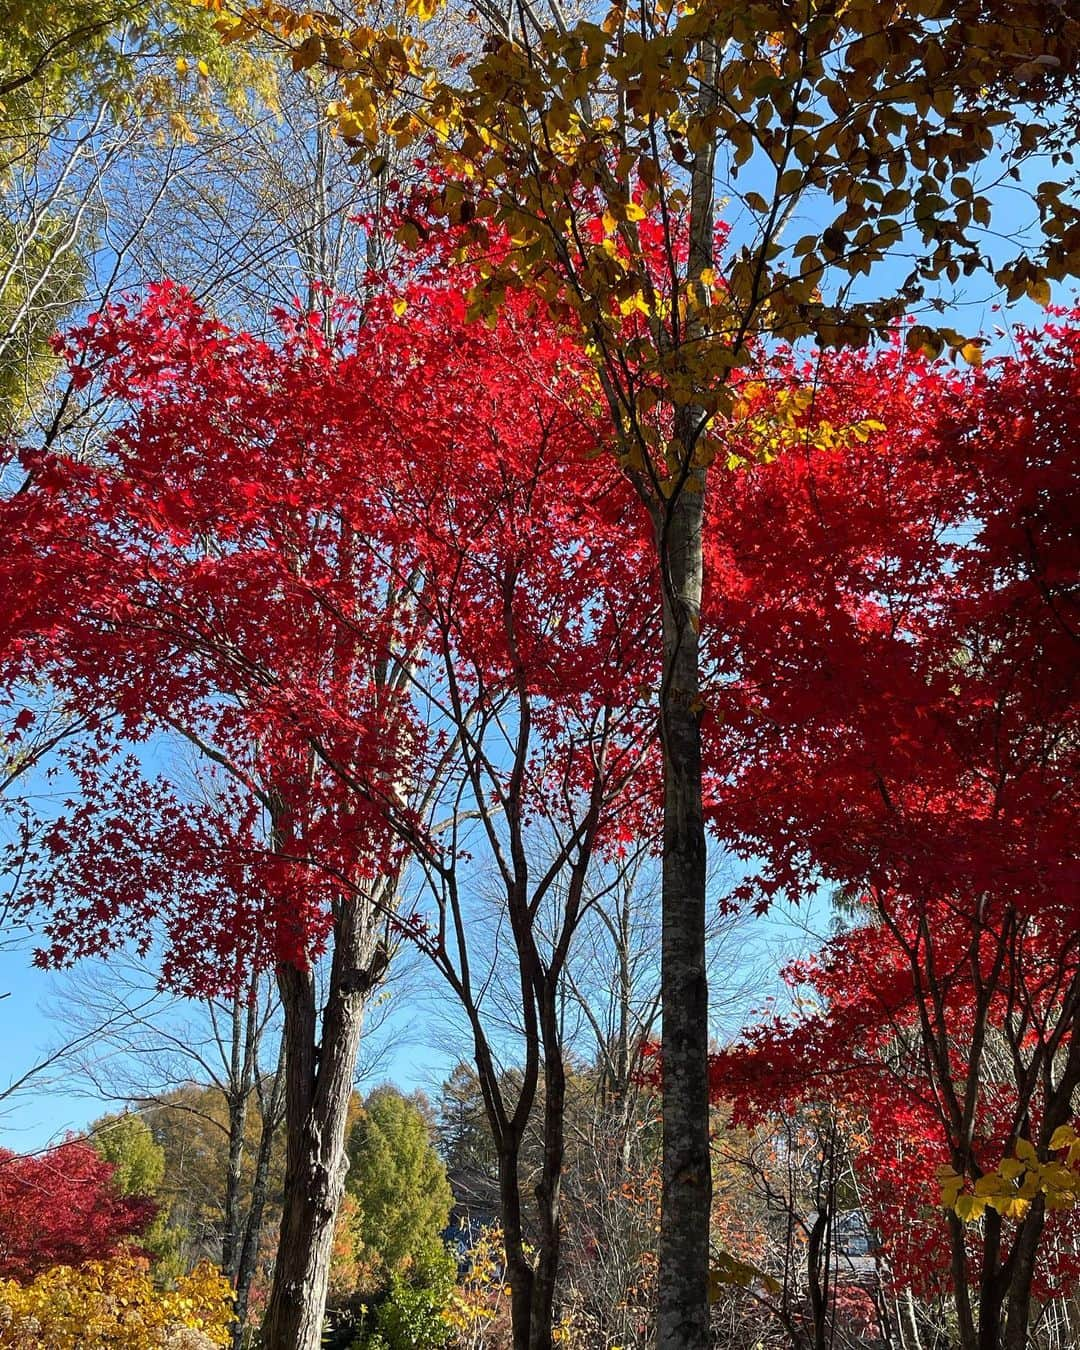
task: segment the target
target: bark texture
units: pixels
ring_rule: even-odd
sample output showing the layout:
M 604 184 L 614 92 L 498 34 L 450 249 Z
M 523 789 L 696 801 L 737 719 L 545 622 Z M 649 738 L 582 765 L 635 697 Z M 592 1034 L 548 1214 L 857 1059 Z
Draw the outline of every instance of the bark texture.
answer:
M 663 1139 L 658 1328 L 658 1350 L 704 1350 L 710 1340 L 708 1289 L 711 1182 L 708 1080 L 708 1000 L 705 961 L 706 847 L 702 795 L 700 652 L 699 629 L 704 567 L 702 538 L 707 471 L 695 463 L 695 452 L 707 419 L 703 406 L 675 406 L 675 443 L 682 446 L 683 464 L 672 498 L 654 513 L 661 578 L 663 662 L 660 715 L 664 774 L 661 970 L 663 1086 Z M 690 175 L 688 284 L 696 284 L 714 261 L 715 143 L 708 139 L 695 153 Z M 697 112 L 706 117 L 716 105 L 716 48 L 707 37 L 698 48 L 701 71 Z M 692 346 L 710 339 L 700 318 L 690 313 L 681 340 Z
M 278 982 L 284 1010 L 286 1167 L 282 1221 L 275 1269 L 261 1340 L 263 1350 L 319 1350 L 325 1313 L 334 1225 L 342 1196 L 347 1168 L 346 1129 L 366 1000 L 385 972 L 387 961 L 373 918 L 354 901 L 343 905 L 335 924 L 335 939 L 320 1038 L 314 974 L 290 964 L 279 967 Z
M 257 1081 L 256 1090 L 259 1096 L 261 1116 L 260 1138 L 256 1156 L 250 1203 L 245 1223 L 235 1283 L 235 1310 L 237 1320 L 234 1329 L 234 1350 L 241 1350 L 246 1335 L 251 1290 L 257 1269 L 258 1250 L 270 1180 L 270 1167 L 274 1143 L 281 1120 L 284 1079 L 284 1043 L 282 1043 L 275 1071 L 267 1086 Z
M 702 587 L 702 525 L 704 492 L 681 492 L 672 504 L 659 545 L 665 572 L 663 594 L 664 685 L 661 710 L 664 765 L 664 846 L 662 876 L 662 974 L 663 1151 L 658 1334 L 659 1350 L 701 1350 L 709 1340 L 708 1274 L 711 1195 L 708 1082 L 708 1015 L 705 952 L 706 845 L 702 804 L 698 619 Z

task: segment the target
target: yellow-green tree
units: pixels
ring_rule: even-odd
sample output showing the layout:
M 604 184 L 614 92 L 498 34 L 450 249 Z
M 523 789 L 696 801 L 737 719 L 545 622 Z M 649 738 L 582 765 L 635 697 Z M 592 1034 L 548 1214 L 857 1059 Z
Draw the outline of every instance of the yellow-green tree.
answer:
M 49 340 L 86 296 L 96 250 L 108 255 L 102 271 L 107 278 L 130 241 L 130 228 L 120 229 L 95 208 L 95 188 L 110 171 L 130 170 L 136 147 L 145 139 L 193 140 L 192 123 L 213 118 L 211 87 L 236 97 L 246 77 L 235 59 L 215 42 L 209 15 L 181 0 L 0 0 L 0 262 L 0 436 L 10 436 L 31 422 L 43 423 L 57 369 Z M 147 194 L 146 210 L 152 209 L 153 194 Z
M 155 1276 L 161 1283 L 168 1283 L 182 1273 L 181 1249 L 184 1239 L 184 1233 L 170 1224 L 169 1201 L 158 1197 L 165 1177 L 166 1160 L 165 1151 L 156 1141 L 146 1121 L 132 1111 L 103 1118 L 91 1125 L 91 1141 L 96 1152 L 114 1167 L 112 1183 L 121 1194 L 150 1196 L 158 1199 L 160 1207 L 151 1225 L 141 1237 L 139 1244 L 153 1259 Z
M 393 1274 L 422 1282 L 445 1271 L 449 1258 L 441 1236 L 449 1219 L 452 1197 L 444 1165 L 434 1149 L 430 1121 L 418 1100 L 387 1086 L 370 1092 L 348 1140 L 349 1166 L 346 1189 L 356 1200 L 355 1230 L 359 1261 L 368 1289 L 385 1288 Z

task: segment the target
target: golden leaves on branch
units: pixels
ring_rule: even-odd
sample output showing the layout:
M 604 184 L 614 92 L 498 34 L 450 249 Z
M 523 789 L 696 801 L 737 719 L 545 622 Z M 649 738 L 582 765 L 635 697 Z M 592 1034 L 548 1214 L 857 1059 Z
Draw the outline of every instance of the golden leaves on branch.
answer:
M 317 64 L 337 73 L 338 87 L 328 110 L 343 138 L 376 174 L 390 146 L 435 156 L 448 181 L 432 205 L 482 257 L 496 232 L 511 243 L 479 276 L 470 312 L 485 319 L 511 287 L 527 286 L 581 327 L 625 427 L 636 437 L 651 414 L 634 403 L 646 389 L 669 407 L 723 412 L 721 391 L 757 336 L 812 341 L 821 347 L 863 346 L 884 335 L 932 284 L 984 272 L 1012 299 L 1049 303 L 1051 282 L 1080 273 L 1080 211 L 1066 185 L 1071 162 L 1055 100 L 1080 65 L 1080 22 L 1048 0 L 911 0 L 900 15 L 887 0 L 852 0 L 843 7 L 813 0 L 808 10 L 774 0 L 648 3 L 631 24 L 621 3 L 603 17 L 541 32 L 526 43 L 491 34 L 467 71 L 447 76 L 430 63 L 422 32 L 438 16 L 439 0 L 408 0 L 403 26 L 357 23 L 267 0 L 229 11 L 219 0 L 199 0 L 218 11 L 225 39 L 257 30 L 285 41 L 296 69 Z M 694 174 L 715 154 L 747 213 L 751 235 L 724 265 L 722 286 L 700 260 L 694 275 L 675 245 L 685 225 Z M 995 209 L 979 176 L 1009 174 L 1050 145 L 1063 173 L 1033 190 L 1042 237 L 1025 255 L 995 267 L 983 239 Z M 984 349 L 963 332 L 923 322 L 909 331 L 909 347 L 979 365 Z M 910 241 L 910 273 L 870 301 L 840 298 Z M 783 226 L 794 210 L 811 198 L 826 213 L 819 229 L 787 243 Z M 701 98 L 705 52 L 717 59 L 719 98 Z M 646 245 L 643 228 L 654 221 L 663 226 L 666 261 Z M 399 236 L 406 246 L 422 240 L 413 224 Z
M 1049 1210 L 1072 1209 L 1080 1197 L 1080 1135 L 1073 1125 L 1062 1125 L 1054 1131 L 1048 1143 L 1048 1152 L 1065 1156 L 1041 1161 L 1034 1146 L 1027 1138 L 1018 1140 L 1012 1155 L 1003 1158 L 997 1167 L 979 1177 L 969 1189 L 965 1179 L 947 1165 L 937 1170 L 941 1204 L 966 1223 L 978 1221 L 989 1208 L 1015 1221 L 1022 1219 L 1037 1196 L 1042 1196 Z

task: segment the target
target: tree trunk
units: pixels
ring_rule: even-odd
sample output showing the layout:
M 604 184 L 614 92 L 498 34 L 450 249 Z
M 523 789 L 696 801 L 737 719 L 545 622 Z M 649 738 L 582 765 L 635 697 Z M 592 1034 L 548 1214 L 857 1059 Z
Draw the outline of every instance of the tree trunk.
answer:
M 703 579 L 702 535 L 706 481 L 706 469 L 694 466 L 695 449 L 705 424 L 705 409 L 693 404 L 674 407 L 675 444 L 682 447 L 681 479 L 670 502 L 657 505 L 657 551 L 661 572 L 663 656 L 661 710 L 664 780 L 664 823 L 661 954 L 663 1138 L 659 1271 L 658 1350 L 704 1350 L 710 1341 L 708 1287 L 711 1178 L 708 1082 L 708 1003 L 705 961 L 706 845 L 703 814 L 700 718 L 699 626 Z M 690 175 L 687 286 L 695 285 L 713 264 L 715 219 L 715 141 L 708 136 L 695 153 Z M 716 46 L 709 36 L 699 43 L 698 114 L 706 117 L 716 105 Z M 709 340 L 700 315 L 690 310 L 681 340 L 690 346 Z
M 225 1222 L 222 1240 L 222 1271 L 235 1287 L 239 1263 L 241 1236 L 241 1220 L 240 1216 L 244 1141 L 247 1107 L 247 1091 L 234 1086 L 228 1093 L 227 1101 L 229 1133 L 225 1201 Z
M 243 1343 L 247 1322 L 250 1293 L 256 1271 L 274 1140 L 280 1123 L 280 1101 L 283 1084 L 285 1058 L 283 1040 L 268 1101 L 264 1103 L 260 1136 L 253 1178 L 251 1200 L 246 1219 L 235 1284 L 235 1310 L 237 1319 L 234 1330 L 234 1350 L 239 1350 Z
M 564 1156 L 566 1079 L 561 1047 L 561 1036 L 555 1013 L 555 990 L 544 990 L 544 1005 L 539 1009 L 544 1048 L 543 1155 L 541 1177 L 536 1189 L 539 1228 L 537 1257 L 533 1282 L 529 1350 L 552 1350 L 556 1291 L 561 1249 L 561 1223 L 560 1208 L 562 1172 Z
M 319 1350 L 326 1303 L 334 1226 L 348 1166 L 345 1135 L 366 998 L 385 972 L 386 956 L 376 940 L 371 915 L 361 916 L 356 902 L 343 904 L 337 923 L 320 1040 L 318 1036 L 314 973 L 289 964 L 279 967 L 278 982 L 284 1011 L 286 1170 L 280 1239 L 262 1337 L 262 1350 Z
M 814 1350 L 827 1350 L 828 1340 L 828 1315 L 829 1265 L 827 1236 L 830 1224 L 830 1211 L 821 1209 L 819 1204 L 809 1236 L 807 1263 L 808 1289 L 812 1318 L 812 1332 L 811 1343 Z
M 530 1350 L 531 1322 L 534 1274 L 532 1266 L 525 1253 L 522 1223 L 519 1167 L 520 1139 L 508 1133 L 501 1141 L 499 1153 L 499 1187 L 507 1281 L 510 1287 L 512 1339 L 514 1350 Z
M 662 570 L 664 667 L 661 715 L 664 776 L 664 845 L 662 871 L 662 1095 L 663 1151 L 659 1278 L 658 1347 L 662 1350 L 702 1350 L 709 1341 L 708 1272 L 711 1183 L 708 1083 L 708 1016 L 705 959 L 706 847 L 702 803 L 698 629 L 703 576 L 702 535 L 704 473 L 693 471 L 689 491 L 680 491 L 672 502 L 658 542 Z
M 1007 1297 L 1006 1323 L 1004 1339 L 1004 1350 L 1024 1350 L 1028 1343 L 1028 1330 L 1031 1317 L 1031 1294 L 1039 1243 L 1045 1224 L 1045 1199 L 1039 1194 L 1034 1200 L 1015 1238 L 1013 1266 Z
M 977 1345 L 975 1324 L 967 1272 L 967 1250 L 964 1224 L 953 1211 L 946 1215 L 950 1237 L 951 1270 L 960 1344 L 960 1350 L 976 1350 Z
M 1002 1306 L 1005 1290 L 1000 1261 L 1002 1226 L 1000 1215 L 992 1209 L 986 1212 L 984 1219 L 982 1264 L 978 1303 L 978 1319 L 977 1342 L 978 1350 L 1000 1350 L 1001 1344 Z
M 905 1347 L 905 1350 L 922 1350 L 922 1347 L 912 1289 L 908 1286 L 905 1292 L 904 1308 L 906 1316 L 901 1321 L 901 1326 L 906 1325 L 908 1329 L 908 1338 L 911 1344 Z M 902 1344 L 904 1339 L 902 1330 L 901 1335 Z

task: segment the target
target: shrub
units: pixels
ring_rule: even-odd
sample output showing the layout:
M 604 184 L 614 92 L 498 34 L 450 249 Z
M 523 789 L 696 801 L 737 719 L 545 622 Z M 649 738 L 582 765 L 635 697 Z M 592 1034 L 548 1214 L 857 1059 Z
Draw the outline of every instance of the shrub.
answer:
M 38 1275 L 30 1284 L 0 1281 L 0 1346 L 7 1350 L 181 1350 L 226 1347 L 231 1341 L 232 1293 L 228 1283 L 217 1269 L 206 1262 L 178 1281 L 174 1290 L 155 1289 L 147 1261 L 125 1253 L 106 1262 L 93 1262 L 79 1268 L 56 1266 Z
M 387 1296 L 364 1321 L 375 1324 L 370 1330 L 365 1329 L 353 1343 L 352 1350 L 443 1350 L 453 1337 L 453 1327 L 445 1314 L 451 1290 L 448 1283 L 416 1285 L 394 1276 Z

